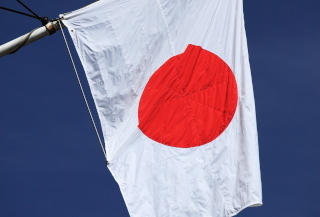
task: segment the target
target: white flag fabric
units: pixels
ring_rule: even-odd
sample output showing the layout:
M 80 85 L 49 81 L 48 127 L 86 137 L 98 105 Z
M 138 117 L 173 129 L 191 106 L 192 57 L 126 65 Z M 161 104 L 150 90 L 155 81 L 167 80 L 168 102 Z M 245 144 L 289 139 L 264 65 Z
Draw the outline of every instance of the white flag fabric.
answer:
M 262 204 L 262 198 L 255 108 L 244 21 L 242 0 L 101 0 L 81 9 L 62 15 L 63 21 L 69 31 L 85 71 L 99 116 L 105 141 L 110 170 L 119 185 L 130 215 L 134 217 L 226 217 L 235 215 L 245 208 Z

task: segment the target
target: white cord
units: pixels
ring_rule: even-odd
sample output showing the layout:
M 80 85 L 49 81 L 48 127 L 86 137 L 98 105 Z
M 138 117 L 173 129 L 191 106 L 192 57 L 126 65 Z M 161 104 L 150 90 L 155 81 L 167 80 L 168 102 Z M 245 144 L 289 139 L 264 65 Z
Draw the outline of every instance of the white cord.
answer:
M 90 108 L 88 103 L 87 98 L 84 91 L 81 81 L 79 77 L 78 72 L 75 65 L 70 49 L 64 33 L 64 31 L 60 20 L 58 20 L 59 25 L 63 36 L 66 47 L 68 51 L 69 56 L 72 63 L 77 80 L 82 94 L 84 100 L 89 114 L 94 128 L 100 144 L 102 150 L 106 160 L 108 166 L 108 162 L 105 150 L 101 139 L 97 128 L 95 122 Z

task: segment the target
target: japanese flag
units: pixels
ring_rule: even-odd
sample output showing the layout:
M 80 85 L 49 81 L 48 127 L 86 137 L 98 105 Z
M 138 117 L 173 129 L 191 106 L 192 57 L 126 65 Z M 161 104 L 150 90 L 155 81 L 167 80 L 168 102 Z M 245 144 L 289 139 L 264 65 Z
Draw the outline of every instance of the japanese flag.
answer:
M 67 26 L 85 71 L 99 116 L 102 127 L 110 170 L 119 185 L 131 217 L 225 217 L 234 216 L 244 208 L 262 204 L 259 158 L 254 99 L 243 15 L 243 0 L 102 0 L 73 12 L 62 15 L 63 23 Z

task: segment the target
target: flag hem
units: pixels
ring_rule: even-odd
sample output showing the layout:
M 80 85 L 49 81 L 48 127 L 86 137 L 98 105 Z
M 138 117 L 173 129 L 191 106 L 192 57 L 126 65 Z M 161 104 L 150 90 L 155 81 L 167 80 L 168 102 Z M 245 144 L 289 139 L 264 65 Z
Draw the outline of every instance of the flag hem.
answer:
M 263 206 L 263 202 L 262 201 L 258 201 L 254 202 L 248 203 L 234 213 L 227 217 L 233 217 L 237 215 L 241 212 L 248 208 L 251 208 Z

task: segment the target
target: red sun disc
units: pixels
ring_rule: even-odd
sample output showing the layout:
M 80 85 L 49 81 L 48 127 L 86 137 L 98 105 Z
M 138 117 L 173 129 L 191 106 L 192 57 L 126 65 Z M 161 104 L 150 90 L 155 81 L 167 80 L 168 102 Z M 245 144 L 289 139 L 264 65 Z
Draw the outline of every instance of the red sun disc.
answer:
M 188 148 L 202 145 L 210 142 L 217 138 L 227 127 L 233 118 L 237 105 L 238 94 L 236 81 L 232 71 L 228 65 L 220 58 L 216 55 L 198 46 L 193 45 L 189 45 L 183 53 L 169 59 L 152 75 L 145 88 L 141 97 L 138 110 L 139 128 L 146 136 L 160 143 L 170 146 L 182 148 Z

